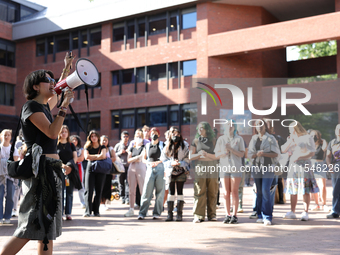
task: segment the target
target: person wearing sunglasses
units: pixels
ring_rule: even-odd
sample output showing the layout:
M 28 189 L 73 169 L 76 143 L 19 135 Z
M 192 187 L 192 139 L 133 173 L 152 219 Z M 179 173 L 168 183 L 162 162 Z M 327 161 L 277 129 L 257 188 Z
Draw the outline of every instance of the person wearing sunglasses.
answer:
M 63 124 L 70 101 L 74 96 L 70 89 L 66 93 L 56 116 L 54 120 L 51 111 L 57 104 L 57 96 L 54 90 L 55 83 L 53 71 L 45 70 L 37 70 L 27 75 L 24 82 L 23 89 L 27 102 L 23 105 L 21 115 L 21 125 L 25 142 L 29 151 L 31 151 L 33 156 L 34 164 L 32 168 L 33 176 L 30 178 L 22 181 L 22 190 L 23 194 L 19 211 L 18 220 L 18 226 L 13 236 L 4 246 L 1 254 L 17 254 L 27 242 L 31 240 L 38 240 L 37 254 L 53 254 L 53 242 L 57 237 L 61 235 L 62 225 L 62 181 L 63 177 L 62 168 L 62 163 L 57 153 L 57 138 Z M 68 52 L 64 60 L 65 66 L 60 77 L 61 80 L 67 77 L 74 58 Z

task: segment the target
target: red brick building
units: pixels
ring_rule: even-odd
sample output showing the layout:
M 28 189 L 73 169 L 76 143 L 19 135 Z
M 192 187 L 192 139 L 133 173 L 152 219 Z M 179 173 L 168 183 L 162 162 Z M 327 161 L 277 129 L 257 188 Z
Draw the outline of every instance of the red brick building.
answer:
M 97 67 L 101 77 L 98 87 L 90 89 L 90 117 L 94 128 L 100 130 L 100 134 L 107 134 L 112 142 L 118 140 L 120 131 L 128 130 L 132 133 L 135 129 L 144 125 L 157 126 L 163 132 L 173 125 L 180 126 L 185 137 L 189 137 L 190 121 L 195 121 L 195 113 L 200 106 L 199 102 L 192 101 L 190 95 L 192 78 L 288 78 L 340 73 L 340 56 L 333 56 L 289 62 L 286 61 L 286 47 L 290 46 L 329 40 L 337 40 L 340 36 L 340 0 L 275 1 L 261 0 L 224 0 L 216 1 L 172 0 L 124 1 L 84 2 L 80 8 L 52 15 L 50 9 L 23 0 L 17 1 L 1 1 L 0 3 L 8 6 L 14 3 L 20 10 L 21 6 L 29 7 L 34 14 L 23 19 L 0 21 L 0 39 L 15 46 L 15 65 L 0 65 L 1 94 L 13 90 L 13 95 L 8 94 L 0 100 L 0 115 L 2 126 L 14 126 L 10 116 L 18 116 L 25 100 L 22 94 L 22 86 L 25 76 L 33 70 L 42 69 L 52 70 L 58 78 L 63 67 L 63 59 L 67 50 L 72 50 L 76 56 L 90 59 Z M 324 81 L 298 85 L 311 91 L 312 97 L 306 106 L 311 112 L 334 111 L 340 112 L 338 95 L 340 91 L 337 81 Z M 257 94 L 257 109 L 269 109 L 272 85 L 260 84 L 262 93 Z M 86 102 L 82 87 L 78 87 L 76 94 L 76 100 L 72 105 L 82 120 L 86 119 Z M 70 116 L 66 122 L 75 133 L 80 131 Z M 226 108 L 232 108 L 232 100 L 226 101 Z M 274 86 L 289 86 L 285 83 Z M 229 95 L 221 93 L 225 98 Z

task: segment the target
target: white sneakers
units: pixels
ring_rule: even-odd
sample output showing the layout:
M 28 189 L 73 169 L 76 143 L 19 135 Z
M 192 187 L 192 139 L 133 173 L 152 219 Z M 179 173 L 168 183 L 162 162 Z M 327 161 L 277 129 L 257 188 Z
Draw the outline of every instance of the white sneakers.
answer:
M 127 213 L 124 214 L 124 217 L 130 217 L 134 216 L 134 209 L 130 208 Z
M 287 213 L 286 214 L 283 218 L 286 219 L 295 219 L 297 218 L 295 213 L 291 211 Z M 303 221 L 308 221 L 309 217 L 308 213 L 304 211 L 305 212 L 302 212 L 300 220 Z
M 200 219 L 196 216 L 194 216 L 193 223 L 200 223 L 203 221 Z
M 99 210 L 102 211 L 107 211 L 109 208 L 104 204 L 100 204 Z
M 330 212 L 331 210 L 331 208 L 326 205 L 323 206 L 323 211 L 326 212 Z
M 287 212 L 283 218 L 286 219 L 296 219 L 296 214 L 294 212 L 290 211 L 291 212 Z
M 12 211 L 12 217 L 18 217 L 18 211 L 14 209 Z
M 309 217 L 307 212 L 303 211 L 305 212 L 302 212 L 301 217 L 301 221 L 308 221 Z
M 271 221 L 269 220 L 264 220 L 263 222 L 265 226 L 272 225 Z
M 11 224 L 11 220 L 9 219 L 4 219 L 3 222 L 3 224 Z
M 272 225 L 271 221 L 269 220 L 265 220 L 267 219 L 263 220 L 261 217 L 261 219 L 257 219 L 256 222 L 257 223 L 263 223 L 265 226 Z

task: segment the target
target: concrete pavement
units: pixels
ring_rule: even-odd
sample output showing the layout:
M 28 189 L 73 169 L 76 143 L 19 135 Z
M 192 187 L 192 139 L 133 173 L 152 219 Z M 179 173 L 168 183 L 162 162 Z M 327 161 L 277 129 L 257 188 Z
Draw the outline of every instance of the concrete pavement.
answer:
M 122 205 L 121 200 L 112 202 L 109 206 L 109 210 L 102 213 L 100 218 L 94 217 L 86 218 L 82 217 L 84 209 L 81 210 L 77 192 L 74 193 L 74 205 L 72 214 L 73 220 L 63 222 L 63 234 L 54 242 L 54 254 L 180 254 L 193 254 L 197 255 L 204 254 L 340 254 L 339 232 L 340 220 L 329 220 L 325 218 L 327 213 L 321 212 L 310 212 L 310 221 L 302 222 L 298 220 L 284 220 L 281 216 L 290 210 L 289 197 L 285 205 L 275 205 L 273 225 L 266 227 L 262 224 L 255 223 L 256 220 L 248 219 L 252 211 L 251 204 L 252 192 L 250 187 L 244 187 L 244 213 L 239 213 L 239 224 L 231 225 L 223 224 L 224 212 L 222 208 L 217 210 L 218 222 L 207 221 L 197 224 L 192 223 L 193 184 L 186 184 L 184 192 L 185 197 L 184 216 L 184 222 L 165 222 L 166 212 L 162 215 L 161 219 L 153 220 L 151 216 L 141 221 L 137 219 L 138 210 L 135 210 L 136 217 L 127 218 L 123 216 L 128 209 L 128 205 Z M 13 224 L 0 226 L 0 247 L 4 244 L 13 233 L 18 222 L 14 217 Z M 31 241 L 17 254 L 36 254 L 36 241 Z M 302 198 L 299 198 L 297 209 L 297 217 L 303 211 Z M 330 181 L 327 181 L 328 187 L 328 205 L 331 205 L 331 192 Z M 152 215 L 153 200 L 148 214 Z

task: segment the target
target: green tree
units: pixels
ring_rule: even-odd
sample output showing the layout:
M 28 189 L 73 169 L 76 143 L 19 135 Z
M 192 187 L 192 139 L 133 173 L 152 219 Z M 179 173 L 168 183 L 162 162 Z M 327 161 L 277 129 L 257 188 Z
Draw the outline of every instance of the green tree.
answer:
M 300 114 L 296 115 L 288 115 L 287 118 L 292 119 L 299 121 L 306 130 L 311 129 L 318 130 L 322 133 L 322 138 L 326 140 L 328 142 L 335 137 L 335 131 L 334 133 L 335 128 L 338 123 L 338 113 L 336 112 L 329 112 L 325 113 L 314 113 L 311 115 L 304 115 Z
M 295 47 L 299 49 L 299 59 L 305 59 L 321 57 L 328 56 L 336 55 L 337 53 L 337 46 L 336 41 L 326 41 L 322 42 L 309 44 L 305 44 L 296 46 Z
M 336 41 L 332 40 L 334 41 L 326 41 L 317 43 L 307 44 L 306 44 L 295 46 L 295 48 L 299 49 L 299 60 L 306 59 L 322 57 L 328 56 L 337 55 L 337 45 Z M 324 75 L 320 75 L 309 77 L 294 78 L 288 79 L 288 84 L 308 83 L 311 82 L 327 80 L 333 80 L 337 79 L 337 74 L 328 74 Z

